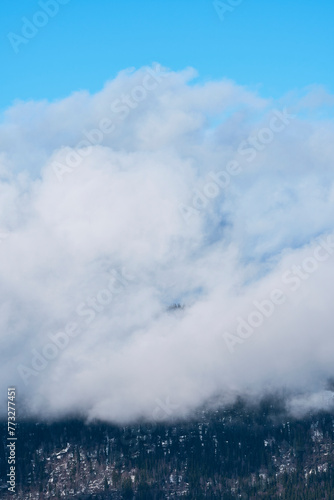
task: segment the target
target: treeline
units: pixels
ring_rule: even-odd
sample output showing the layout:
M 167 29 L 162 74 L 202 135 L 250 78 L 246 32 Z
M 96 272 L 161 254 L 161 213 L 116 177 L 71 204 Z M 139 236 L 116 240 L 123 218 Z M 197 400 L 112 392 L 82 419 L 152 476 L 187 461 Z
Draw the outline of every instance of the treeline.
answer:
M 31 498 L 38 498 L 127 499 L 157 499 L 168 498 L 176 495 L 186 499 L 196 499 L 207 498 L 228 500 L 237 498 L 246 499 L 277 498 L 289 500 L 334 499 L 334 420 L 332 414 L 324 412 L 306 417 L 301 420 L 288 419 L 278 401 L 266 400 L 259 406 L 251 408 L 240 401 L 230 409 L 199 412 L 192 420 L 157 425 L 145 423 L 123 427 L 98 422 L 88 425 L 79 420 L 48 423 L 20 422 L 18 426 L 16 477 L 18 488 L 18 498 L 23 498 L 31 492 Z M 0 470 L 2 486 L 6 485 L 7 464 L 6 459 L 6 427 L 3 423 L 0 453 Z M 7 490 L 3 487 L 0 491 L 4 497 Z

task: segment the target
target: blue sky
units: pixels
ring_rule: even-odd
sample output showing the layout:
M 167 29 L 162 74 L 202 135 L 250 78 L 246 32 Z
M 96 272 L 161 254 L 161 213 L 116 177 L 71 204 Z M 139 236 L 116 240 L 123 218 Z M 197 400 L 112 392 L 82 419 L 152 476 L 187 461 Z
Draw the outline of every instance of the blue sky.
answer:
M 292 1 L 243 0 L 220 20 L 211 0 L 96 0 L 69 0 L 67 4 L 59 5 L 59 12 L 52 18 L 26 43 L 19 43 L 16 54 L 7 35 L 11 32 L 21 36 L 24 16 L 30 21 L 41 8 L 37 0 L 2 0 L 1 5 L 0 27 L 1 37 L 2 88 L 0 98 L 0 109 L 5 109 L 16 99 L 58 99 L 80 89 L 96 92 L 122 69 L 129 67 L 139 67 L 157 62 L 176 71 L 190 65 L 197 69 L 201 80 L 226 77 L 259 90 L 262 95 L 277 97 L 289 91 L 314 84 L 321 84 L 334 91 L 334 3 L 330 0 L 324 0 L 319 4 L 314 1 Z

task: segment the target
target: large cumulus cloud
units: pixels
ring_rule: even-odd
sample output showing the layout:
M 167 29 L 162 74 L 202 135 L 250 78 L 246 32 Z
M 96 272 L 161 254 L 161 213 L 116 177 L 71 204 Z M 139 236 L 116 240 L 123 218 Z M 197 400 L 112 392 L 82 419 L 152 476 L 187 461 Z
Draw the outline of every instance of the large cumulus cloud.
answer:
M 155 67 L 122 72 L 95 95 L 80 91 L 58 102 L 17 102 L 5 112 L 0 128 L 0 167 L 1 391 L 4 395 L 7 385 L 17 385 L 24 410 L 30 415 L 57 416 L 75 413 L 115 421 L 183 415 L 213 398 L 223 403 L 245 393 L 254 399 L 269 391 L 283 390 L 292 395 L 291 408 L 321 407 L 330 401 L 327 383 L 333 375 L 334 338 L 333 333 L 334 250 L 332 246 L 334 191 L 334 130 L 329 111 L 334 99 L 320 87 L 289 95 L 275 102 L 229 81 L 197 83 L 194 69 L 174 72 Z M 186 306 L 171 309 L 172 303 Z

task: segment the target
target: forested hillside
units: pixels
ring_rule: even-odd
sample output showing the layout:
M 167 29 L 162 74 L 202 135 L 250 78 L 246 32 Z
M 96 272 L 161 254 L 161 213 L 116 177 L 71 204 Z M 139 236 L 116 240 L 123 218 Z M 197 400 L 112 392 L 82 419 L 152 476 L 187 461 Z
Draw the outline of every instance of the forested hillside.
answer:
M 249 408 L 240 402 L 232 408 L 212 411 L 201 411 L 190 421 L 174 422 L 162 424 L 141 424 L 123 427 L 100 423 L 87 425 L 79 420 L 49 423 L 21 422 L 18 429 L 17 464 L 18 499 L 74 498 L 79 499 L 157 499 L 181 497 L 187 499 L 249 499 L 274 498 L 304 500 L 334 499 L 334 416 L 328 412 L 313 414 L 298 420 L 289 418 L 279 405 L 266 401 L 256 408 Z M 6 489 L 7 463 L 5 453 L 6 431 L 4 423 L 2 427 L 1 468 L 1 497 L 14 498 Z

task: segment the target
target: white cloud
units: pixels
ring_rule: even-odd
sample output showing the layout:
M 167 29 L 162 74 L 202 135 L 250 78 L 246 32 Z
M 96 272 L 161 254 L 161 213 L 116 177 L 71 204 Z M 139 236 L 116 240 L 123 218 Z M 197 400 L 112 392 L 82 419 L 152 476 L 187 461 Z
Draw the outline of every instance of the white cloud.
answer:
M 93 97 L 84 91 L 57 102 L 20 102 L 8 110 L 0 127 L 0 232 L 7 235 L 0 242 L 1 394 L 5 394 L 7 384 L 16 385 L 29 413 L 58 416 L 80 411 L 86 416 L 121 421 L 143 416 L 153 418 L 158 404 L 168 401 L 170 410 L 161 413 L 182 415 L 214 396 L 229 400 L 241 393 L 256 398 L 268 390 L 286 389 L 314 401 L 333 373 L 332 298 L 334 285 L 334 254 L 317 263 L 317 268 L 302 278 L 296 291 L 281 275 L 305 263 L 317 248 L 319 236 L 333 233 L 334 175 L 334 124 L 328 120 L 292 118 L 279 132 L 267 132 L 277 110 L 283 111 L 284 103 L 265 100 L 230 81 L 192 84 L 195 73 L 191 68 L 179 73 L 156 70 L 156 79 L 150 69 L 124 71 Z M 254 308 L 254 301 L 266 300 L 277 287 L 282 290 L 287 300 L 231 353 L 222 337 L 225 331 L 235 334 L 239 317 L 246 319 Z M 228 185 L 210 192 L 211 174 L 223 171 L 232 160 L 241 168 L 237 175 L 230 175 Z M 102 120 L 109 120 L 113 130 L 85 151 L 79 143 L 99 128 Z M 311 97 L 296 101 L 295 109 L 318 104 L 313 91 Z M 166 312 L 173 302 L 186 304 L 184 311 Z M 80 155 L 77 167 L 68 166 L 69 153 Z M 59 177 L 55 173 L 55 161 L 68 167 Z M 179 205 L 193 210 L 187 222 Z M 62 350 L 51 338 L 67 343 Z M 123 106 L 123 113 L 115 111 L 115 101 Z M 246 155 L 243 140 L 254 150 Z M 258 149 L 251 146 L 254 138 L 261 141 Z M 203 206 L 194 205 L 194 198 L 200 196 Z M 42 360 L 46 354 L 55 359 Z

